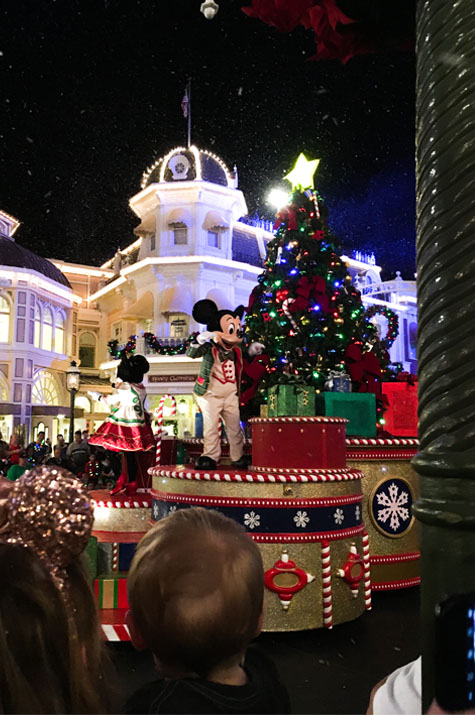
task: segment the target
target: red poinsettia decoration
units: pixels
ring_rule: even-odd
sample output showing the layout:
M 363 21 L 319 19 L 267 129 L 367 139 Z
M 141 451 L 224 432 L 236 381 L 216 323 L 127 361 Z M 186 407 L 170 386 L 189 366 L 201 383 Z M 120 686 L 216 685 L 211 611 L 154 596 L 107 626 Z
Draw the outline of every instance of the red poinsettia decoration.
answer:
M 289 310 L 292 312 L 302 311 L 308 308 L 311 300 L 317 305 L 319 305 L 321 310 L 326 313 L 330 312 L 330 301 L 326 293 L 326 282 L 322 277 L 314 275 L 310 277 L 304 276 L 298 281 L 296 290 L 297 296 L 289 305 Z
M 257 18 L 283 32 L 290 32 L 300 25 L 314 31 L 317 48 L 316 54 L 310 60 L 339 59 L 343 64 L 356 55 L 376 52 L 383 46 L 388 46 L 403 50 L 412 49 L 410 20 L 411 0 L 399 0 L 403 7 L 397 7 L 399 3 L 394 3 L 394 17 L 391 16 L 391 10 L 383 0 L 365 8 L 365 4 L 344 2 L 345 12 L 340 10 L 340 0 L 252 0 L 252 4 L 242 9 L 248 16 Z
M 244 13 L 253 18 L 257 18 L 274 27 L 282 32 L 290 32 L 301 23 L 302 17 L 308 9 L 312 7 L 314 0 L 253 0 L 252 5 L 242 8 Z

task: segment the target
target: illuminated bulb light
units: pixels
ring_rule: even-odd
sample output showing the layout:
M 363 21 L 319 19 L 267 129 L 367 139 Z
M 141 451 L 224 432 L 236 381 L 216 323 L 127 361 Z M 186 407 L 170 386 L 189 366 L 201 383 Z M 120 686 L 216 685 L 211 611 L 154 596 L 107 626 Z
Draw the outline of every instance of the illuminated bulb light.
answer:
M 212 0 L 206 0 L 200 5 L 200 10 L 206 19 L 210 20 L 214 18 L 218 11 L 219 7 L 217 3 Z
M 271 205 L 278 209 L 282 208 L 288 204 L 290 198 L 288 192 L 282 189 L 278 188 L 273 188 L 269 193 L 267 198 L 267 202 Z

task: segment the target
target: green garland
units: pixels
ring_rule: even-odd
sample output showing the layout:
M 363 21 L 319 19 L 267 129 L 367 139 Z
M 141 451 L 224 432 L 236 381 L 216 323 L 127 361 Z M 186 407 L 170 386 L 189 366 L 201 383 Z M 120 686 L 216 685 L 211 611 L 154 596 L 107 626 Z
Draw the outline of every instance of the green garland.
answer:
M 385 306 L 372 305 L 366 309 L 365 314 L 368 320 L 377 315 L 383 315 L 388 321 L 388 327 L 386 336 L 381 339 L 381 345 L 386 349 L 391 347 L 399 334 L 399 316 L 392 310 Z
M 147 332 L 143 334 L 145 341 L 153 353 L 164 356 L 172 356 L 185 354 L 191 342 L 194 340 L 197 333 L 193 333 L 183 342 L 173 346 L 163 343 L 152 333 Z M 118 341 L 114 339 L 108 342 L 108 350 L 110 355 L 115 359 L 121 359 L 124 354 L 132 354 L 135 352 L 137 335 L 131 335 L 125 345 L 120 346 Z

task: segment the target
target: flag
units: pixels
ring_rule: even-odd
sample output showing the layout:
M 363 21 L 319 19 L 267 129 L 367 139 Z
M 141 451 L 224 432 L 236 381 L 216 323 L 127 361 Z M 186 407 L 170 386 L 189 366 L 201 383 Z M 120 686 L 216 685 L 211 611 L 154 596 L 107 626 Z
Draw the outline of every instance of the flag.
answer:
M 188 118 L 189 100 L 188 94 L 188 90 L 186 87 L 185 91 L 181 104 L 181 110 L 182 108 L 184 118 Z

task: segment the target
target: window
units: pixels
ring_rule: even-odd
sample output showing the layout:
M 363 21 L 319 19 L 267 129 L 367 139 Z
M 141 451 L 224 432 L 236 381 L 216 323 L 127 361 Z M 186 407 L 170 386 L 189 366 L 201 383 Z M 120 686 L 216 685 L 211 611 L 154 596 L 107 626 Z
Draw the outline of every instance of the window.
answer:
M 156 246 L 156 242 L 155 235 L 152 235 L 150 239 L 150 245 L 151 251 L 154 251 Z
M 36 373 L 33 384 L 32 395 L 32 403 L 34 404 L 59 406 L 61 404 L 60 399 L 60 395 L 55 377 L 52 374 L 45 370 L 41 370 Z
M 209 230 L 207 234 L 207 242 L 208 246 L 220 249 L 221 247 L 221 238 L 220 233 L 214 230 Z
M 177 223 L 173 225 L 173 239 L 174 245 L 187 245 L 187 226 L 183 223 Z
M 41 313 L 40 308 L 38 304 L 36 304 L 35 309 L 35 314 L 34 337 L 34 346 L 38 348 L 40 347 L 41 333 Z
M 64 352 L 64 328 L 65 316 L 61 311 L 57 311 L 55 315 L 55 321 L 54 344 L 54 348 L 55 352 L 63 354 Z
M 115 340 L 118 340 L 119 344 L 121 342 L 122 334 L 122 325 L 120 320 L 112 325 L 111 334 L 111 338 Z
M 95 368 L 95 355 L 96 339 L 94 334 L 89 332 L 85 332 L 80 335 L 79 342 L 79 358 L 81 367 L 91 368 Z
M 9 342 L 10 324 L 10 306 L 8 302 L 4 297 L 0 297 L 0 342 Z
M 44 309 L 43 328 L 41 345 L 44 350 L 52 351 L 53 346 L 52 342 L 53 336 L 53 320 L 52 311 L 48 308 Z

